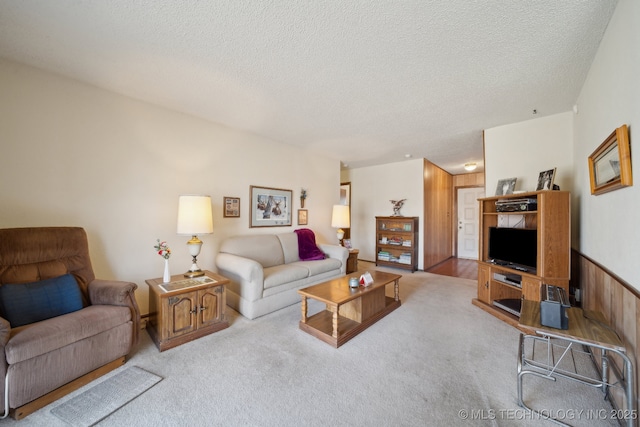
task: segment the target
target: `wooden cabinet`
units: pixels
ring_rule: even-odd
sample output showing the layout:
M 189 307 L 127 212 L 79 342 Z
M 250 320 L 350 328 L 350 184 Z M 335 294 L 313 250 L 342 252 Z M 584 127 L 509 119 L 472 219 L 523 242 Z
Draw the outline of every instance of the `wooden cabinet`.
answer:
M 418 267 L 418 255 L 419 221 L 418 217 L 410 217 L 393 216 L 389 217 L 376 217 L 376 266 L 387 266 L 416 271 Z
M 357 249 L 349 249 L 349 255 L 347 261 L 346 270 L 346 274 L 349 274 L 357 271 L 358 269 L 358 258 L 359 250 Z
M 518 316 L 504 309 L 498 300 L 525 300 L 540 301 L 540 287 L 543 283 L 562 287 L 569 292 L 570 266 L 570 193 L 565 191 L 551 191 L 547 190 L 524 193 L 491 197 L 480 199 L 480 234 L 478 272 L 478 296 L 472 302 L 486 311 L 515 326 L 519 325 Z M 536 270 L 523 271 L 509 266 L 499 265 L 491 261 L 489 256 L 490 238 L 491 227 L 503 227 L 536 229 Z M 525 208 L 509 212 L 499 212 L 496 202 L 515 201 L 528 198 L 538 204 L 532 211 Z
M 491 303 L 490 296 L 489 288 L 491 279 L 491 269 L 487 266 L 480 264 L 478 267 L 478 289 L 477 296 L 478 300 L 484 303 L 489 304 Z
M 172 276 L 172 282 L 167 284 L 162 283 L 162 279 L 151 279 L 145 281 L 149 286 L 149 303 L 150 315 L 147 327 L 149 334 L 160 351 L 166 350 L 228 327 L 229 325 L 226 315 L 226 286 L 228 279 L 206 270 L 204 278 L 185 279 L 182 275 Z
M 429 161 L 425 160 L 423 174 L 424 178 L 423 185 L 424 208 L 423 217 L 422 243 L 423 249 L 423 269 L 426 270 L 450 258 L 455 254 L 453 245 L 456 227 L 456 220 L 453 211 L 453 197 L 454 191 L 452 175 Z

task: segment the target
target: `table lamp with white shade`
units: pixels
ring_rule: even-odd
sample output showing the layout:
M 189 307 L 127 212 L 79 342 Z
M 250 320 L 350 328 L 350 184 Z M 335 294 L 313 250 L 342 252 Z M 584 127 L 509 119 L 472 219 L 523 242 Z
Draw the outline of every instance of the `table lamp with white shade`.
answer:
M 349 205 L 334 205 L 332 213 L 332 228 L 338 228 L 337 233 L 337 237 L 341 245 L 344 236 L 344 232 L 343 228 L 350 228 L 350 222 Z
M 186 277 L 196 277 L 203 276 L 204 272 L 197 266 L 197 256 L 199 255 L 203 242 L 196 236 L 204 234 L 210 234 L 213 232 L 212 221 L 212 213 L 211 200 L 210 196 L 202 195 L 180 195 L 179 199 L 177 229 L 177 234 L 182 235 L 191 235 L 192 237 L 187 243 L 190 255 L 192 256 L 192 267 L 183 275 Z

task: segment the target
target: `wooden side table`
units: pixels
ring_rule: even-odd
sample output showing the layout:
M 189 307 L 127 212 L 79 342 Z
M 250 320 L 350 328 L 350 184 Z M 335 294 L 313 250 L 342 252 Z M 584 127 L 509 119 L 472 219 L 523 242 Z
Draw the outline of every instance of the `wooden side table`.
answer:
M 349 256 L 347 260 L 346 273 L 347 274 L 349 274 L 357 271 L 358 269 L 358 258 L 359 250 L 357 249 L 349 249 Z
M 191 341 L 226 328 L 230 325 L 226 313 L 226 285 L 230 282 L 227 278 L 209 271 L 205 271 L 205 276 L 189 279 L 181 275 L 171 276 L 171 283 L 163 283 L 162 278 L 150 279 L 145 281 L 149 287 L 149 307 L 150 313 L 147 330 L 159 350 L 163 351 Z

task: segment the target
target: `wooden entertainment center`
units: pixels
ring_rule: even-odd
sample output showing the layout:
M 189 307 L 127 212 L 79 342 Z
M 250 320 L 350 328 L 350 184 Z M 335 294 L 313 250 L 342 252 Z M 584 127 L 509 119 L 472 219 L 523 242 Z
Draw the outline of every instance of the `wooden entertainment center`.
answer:
M 530 192 L 489 197 L 480 199 L 478 282 L 478 294 L 472 303 L 513 326 L 518 327 L 520 317 L 494 305 L 496 300 L 513 299 L 540 301 L 540 288 L 543 283 L 561 287 L 569 293 L 570 265 L 570 193 L 566 191 L 543 190 Z M 535 229 L 537 237 L 536 270 L 523 271 L 512 266 L 500 265 L 491 261 L 489 256 L 490 232 L 491 227 L 505 227 Z M 495 202 L 514 202 L 522 199 L 536 201 L 537 207 L 530 210 L 523 206 L 523 210 L 499 211 Z

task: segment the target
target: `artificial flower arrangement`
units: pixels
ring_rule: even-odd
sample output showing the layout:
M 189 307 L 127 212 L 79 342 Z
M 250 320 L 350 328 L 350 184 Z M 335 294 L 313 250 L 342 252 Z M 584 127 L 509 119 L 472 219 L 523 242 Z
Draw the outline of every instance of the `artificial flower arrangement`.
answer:
M 159 255 L 165 259 L 169 259 L 171 255 L 171 251 L 166 241 L 162 241 L 162 242 L 158 239 L 157 238 L 157 243 L 154 247 Z
M 305 200 L 307 197 L 307 193 L 306 189 L 302 188 L 301 191 L 300 195 L 301 207 L 304 208 L 304 204 Z

